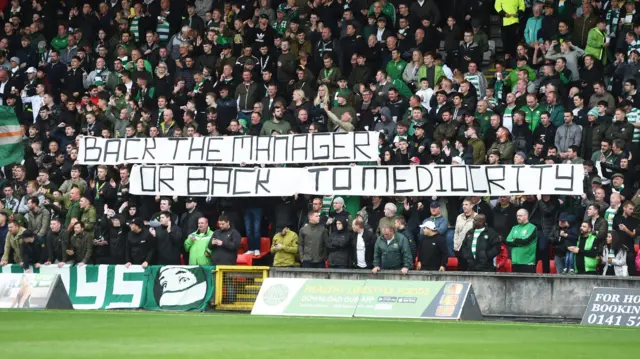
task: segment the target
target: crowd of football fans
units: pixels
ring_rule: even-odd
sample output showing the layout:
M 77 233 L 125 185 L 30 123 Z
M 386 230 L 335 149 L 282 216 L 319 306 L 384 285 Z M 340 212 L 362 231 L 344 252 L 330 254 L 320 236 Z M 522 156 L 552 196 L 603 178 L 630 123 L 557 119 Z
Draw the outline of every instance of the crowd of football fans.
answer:
M 0 264 L 31 266 L 73 264 L 236 264 L 238 251 L 260 256 L 260 237 L 270 236 L 273 265 L 381 270 L 445 270 L 454 257 L 459 270 L 535 272 L 539 261 L 543 272 L 635 275 L 638 230 L 640 226 L 640 194 L 635 174 L 640 152 L 640 95 L 638 91 L 640 18 L 633 0 L 488 1 L 380 0 L 255 0 L 182 2 L 174 0 L 98 1 L 0 0 L 4 25 L 0 35 L 0 102 L 13 109 L 24 128 L 25 160 L 3 168 L 0 208 Z M 374 131 L 379 133 L 379 166 L 429 164 L 583 164 L 585 171 L 583 196 L 427 197 L 296 196 L 268 198 L 189 198 L 130 195 L 128 165 L 88 167 L 78 164 L 78 135 L 111 138 L 140 137 L 270 135 L 327 131 Z

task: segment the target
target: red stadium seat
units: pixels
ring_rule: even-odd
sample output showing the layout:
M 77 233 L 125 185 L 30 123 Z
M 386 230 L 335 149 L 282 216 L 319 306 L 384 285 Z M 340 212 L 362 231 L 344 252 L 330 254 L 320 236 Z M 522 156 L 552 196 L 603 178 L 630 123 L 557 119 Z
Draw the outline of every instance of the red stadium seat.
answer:
M 458 259 L 455 257 L 449 257 L 448 260 L 446 268 L 447 271 L 457 271 L 458 269 Z
M 238 254 L 237 256 L 237 260 L 236 265 L 241 266 L 252 266 L 253 262 L 253 255 L 251 254 Z
M 539 274 L 544 274 L 543 271 L 542 259 L 537 262 L 536 269 L 536 273 Z M 554 260 L 550 260 L 550 274 L 557 274 L 557 272 Z
M 247 252 L 248 250 L 248 241 L 247 237 L 242 237 L 240 246 L 238 249 L 238 254 L 243 254 Z
M 270 253 L 271 245 L 271 239 L 268 237 L 261 237 L 260 240 L 260 256 L 257 258 L 262 258 L 269 254 Z

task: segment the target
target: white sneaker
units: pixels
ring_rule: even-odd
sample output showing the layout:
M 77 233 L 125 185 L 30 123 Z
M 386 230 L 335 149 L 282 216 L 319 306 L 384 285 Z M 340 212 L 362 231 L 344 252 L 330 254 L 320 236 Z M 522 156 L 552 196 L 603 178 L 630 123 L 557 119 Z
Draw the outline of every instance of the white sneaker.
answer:
M 243 254 L 245 255 L 250 254 L 254 254 L 255 251 L 251 250 L 248 251 Z
M 254 256 L 260 256 L 261 254 L 260 250 L 255 250 L 254 252 Z

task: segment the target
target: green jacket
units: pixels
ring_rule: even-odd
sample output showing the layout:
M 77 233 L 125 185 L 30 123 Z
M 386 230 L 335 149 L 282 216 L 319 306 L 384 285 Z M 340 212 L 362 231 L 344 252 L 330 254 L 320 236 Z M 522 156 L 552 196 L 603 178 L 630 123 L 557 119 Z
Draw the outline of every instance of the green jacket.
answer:
M 91 233 L 93 233 L 95 226 L 97 216 L 96 215 L 96 210 L 94 206 L 90 205 L 89 207 L 83 210 L 80 218 L 79 221 L 83 223 L 86 232 Z
M 491 116 L 495 113 L 487 108 L 486 112 L 482 113 L 476 112 L 474 116 L 479 123 L 480 127 L 480 130 L 481 134 L 477 137 L 484 137 L 487 131 L 491 126 L 490 121 Z
M 189 265 L 211 265 L 210 254 L 208 246 L 212 239 L 213 231 L 208 227 L 207 232 L 203 233 L 196 231 L 189 235 L 189 237 L 185 240 L 184 245 L 185 250 L 189 253 Z M 195 242 L 190 239 L 192 236 L 196 238 Z
M 79 205 L 79 201 L 71 201 L 69 195 L 67 194 L 60 197 L 60 203 L 63 207 L 66 212 L 65 217 L 65 225 L 64 229 L 66 230 L 70 223 L 71 218 L 75 218 L 80 220 L 82 216 L 82 210 Z M 45 194 L 45 198 L 49 199 L 52 203 L 55 199 L 51 193 Z
M 529 125 L 530 130 L 533 132 L 540 122 L 541 118 L 541 114 L 546 110 L 542 106 L 538 104 L 535 108 L 531 109 L 526 105 L 519 109 L 525 113 L 525 120 Z
M 62 253 L 63 261 L 74 260 L 75 264 L 81 263 L 81 262 L 85 264 L 90 263 L 93 251 L 93 235 L 87 232 L 83 232 L 80 234 L 74 234 L 69 240 L 69 248 L 62 248 Z M 67 249 L 73 250 L 73 254 L 69 256 L 66 252 Z
M 506 80 L 511 88 L 515 88 L 516 85 L 518 80 L 518 76 L 517 74 L 519 70 L 527 70 L 527 71 L 529 75 L 529 81 L 532 81 L 536 79 L 536 74 L 534 70 L 530 67 L 528 66 L 524 66 L 524 67 L 515 69 L 510 72 L 507 79 Z
M 546 111 L 550 112 L 550 119 L 553 124 L 558 128 L 564 124 L 564 107 L 561 105 L 548 105 Z M 534 131 L 534 129 L 531 130 Z
M 407 66 L 407 63 L 401 59 L 400 60 L 396 62 L 392 61 L 388 62 L 386 66 L 386 71 L 389 76 L 394 80 L 402 80 L 402 75 L 406 66 Z
M 529 222 L 525 224 L 518 224 L 512 228 L 506 240 L 507 246 L 511 248 L 511 254 L 512 264 L 519 265 L 536 265 L 537 243 L 538 235 L 536 226 Z
M 63 38 L 61 38 L 58 36 L 54 37 L 51 41 L 51 47 L 57 51 L 61 51 L 67 48 L 68 46 L 68 35 Z
M 408 99 L 409 98 L 413 95 L 413 93 L 402 79 L 393 79 L 391 83 L 397 89 L 401 96 L 402 96 Z
M 298 253 L 298 236 L 294 231 L 289 230 L 283 237 L 279 232 L 273 238 L 271 249 L 271 253 L 274 255 L 273 267 L 288 267 L 293 266 L 296 262 L 296 257 Z M 284 246 L 282 250 L 278 251 L 275 250 L 275 246 L 279 244 Z
M 585 50 L 585 55 L 591 55 L 600 60 L 604 63 L 606 63 L 606 52 L 604 47 L 606 35 L 602 32 L 596 27 L 595 27 L 588 31 L 587 44 Z
M 19 236 L 26 230 L 21 227 L 15 235 L 14 235 L 7 231 L 4 248 L 4 253 L 0 261 L 5 261 L 9 262 L 9 257 L 11 252 L 13 252 L 13 263 L 18 264 L 22 261 L 22 239 L 19 239 Z
M 596 272 L 597 267 L 598 263 L 597 260 L 598 254 L 597 249 L 595 245 L 596 240 L 596 236 L 594 233 L 590 233 L 586 238 L 581 237 L 583 236 L 578 236 L 577 243 L 578 248 L 580 249 L 576 256 L 582 256 L 584 259 L 584 272 L 579 271 L 578 265 L 578 261 L 574 259 L 574 269 L 576 273 L 592 272 Z
M 395 6 L 391 3 L 387 1 L 385 5 L 382 10 L 382 12 L 391 22 L 391 24 L 396 24 L 396 11 Z M 368 15 L 370 15 L 374 14 L 374 4 L 372 4 L 369 10 Z
M 378 237 L 375 244 L 374 251 L 374 256 L 373 263 L 374 267 L 379 267 L 384 270 L 389 270 L 405 268 L 411 269 L 413 266 L 413 259 L 408 239 L 404 236 L 396 232 L 394 238 L 389 242 L 382 236 Z
M 429 85 L 432 87 L 436 85 L 434 84 L 437 84 L 439 79 L 442 78 L 446 77 L 446 76 L 442 67 L 438 65 L 434 65 L 435 68 L 434 77 L 433 79 L 434 83 Z M 419 69 L 418 72 L 418 80 L 422 79 L 423 78 L 427 78 L 427 66 L 423 64 Z

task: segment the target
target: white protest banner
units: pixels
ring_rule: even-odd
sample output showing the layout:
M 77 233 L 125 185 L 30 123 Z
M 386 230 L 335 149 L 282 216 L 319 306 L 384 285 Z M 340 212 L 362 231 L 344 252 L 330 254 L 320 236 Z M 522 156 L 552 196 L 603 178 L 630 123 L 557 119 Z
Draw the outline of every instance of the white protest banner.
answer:
M 131 173 L 130 190 L 131 194 L 148 195 L 196 196 L 229 197 L 260 197 L 289 196 L 294 194 L 297 182 L 305 179 L 306 172 L 302 169 L 286 168 L 281 167 L 277 168 L 232 167 L 152 165 L 134 165 Z
M 351 166 L 307 167 L 307 179 L 305 183 L 314 187 L 298 191 L 302 193 L 344 195 L 384 196 L 485 196 L 554 194 L 555 195 L 579 195 L 583 193 L 584 170 L 582 165 L 561 164 L 563 165 L 491 165 L 475 166 L 471 165 L 421 166 Z
M 203 137 L 131 138 L 108 139 L 86 136 L 81 138 L 78 159 L 81 165 L 113 165 L 125 163 L 147 164 L 275 164 L 357 162 L 377 161 L 378 156 L 378 132 L 350 132 L 336 133 L 321 133 L 266 136 L 225 136 Z
M 233 168 L 202 166 L 175 166 L 135 165 L 132 172 L 131 193 L 145 195 L 197 196 L 215 196 L 219 197 L 240 196 L 289 196 L 296 193 L 326 195 L 401 196 L 500 196 L 549 194 L 554 195 L 580 195 L 583 191 L 584 170 L 582 165 L 555 165 L 427 166 L 330 166 L 298 168 L 255 168 L 247 167 Z

